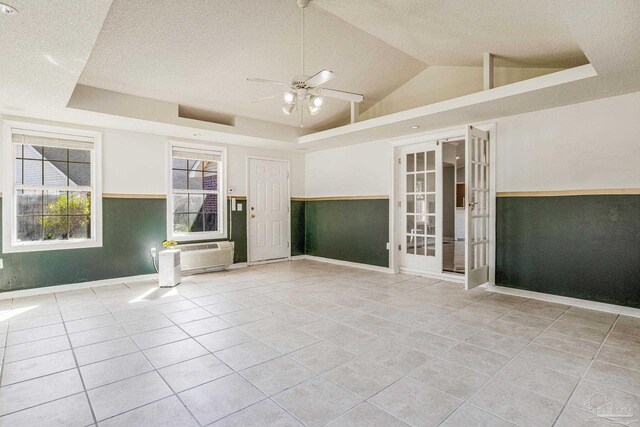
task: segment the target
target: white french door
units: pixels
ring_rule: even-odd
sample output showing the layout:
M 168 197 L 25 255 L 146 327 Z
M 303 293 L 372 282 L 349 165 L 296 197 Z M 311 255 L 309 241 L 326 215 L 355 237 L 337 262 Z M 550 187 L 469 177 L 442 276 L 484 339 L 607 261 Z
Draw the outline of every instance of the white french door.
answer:
M 466 178 L 465 195 L 466 206 L 465 211 L 465 288 L 470 289 L 485 283 L 489 282 L 489 227 L 491 202 L 490 197 L 489 133 L 468 125 L 466 136 L 465 155 L 465 174 Z
M 417 272 L 441 272 L 442 260 L 442 191 L 437 190 L 441 188 L 442 172 L 442 146 L 435 141 L 402 147 L 400 151 L 399 179 L 400 195 L 399 205 L 400 217 L 398 234 L 400 254 L 399 261 L 402 270 Z
M 286 161 L 249 158 L 248 220 L 249 254 L 249 262 L 264 261 L 289 257 L 290 250 L 289 237 L 290 230 L 289 207 L 289 163 Z

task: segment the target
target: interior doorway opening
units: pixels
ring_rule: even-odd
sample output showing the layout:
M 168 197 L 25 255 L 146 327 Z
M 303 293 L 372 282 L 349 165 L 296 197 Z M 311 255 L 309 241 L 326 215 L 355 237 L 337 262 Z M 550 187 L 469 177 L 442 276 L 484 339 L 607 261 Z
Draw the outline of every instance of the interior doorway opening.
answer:
M 464 202 L 465 196 L 465 139 L 446 141 L 443 146 L 443 179 L 442 183 L 443 205 L 442 213 L 443 217 L 443 234 L 442 245 L 443 263 L 442 268 L 443 272 L 464 274 L 465 270 L 465 206 Z

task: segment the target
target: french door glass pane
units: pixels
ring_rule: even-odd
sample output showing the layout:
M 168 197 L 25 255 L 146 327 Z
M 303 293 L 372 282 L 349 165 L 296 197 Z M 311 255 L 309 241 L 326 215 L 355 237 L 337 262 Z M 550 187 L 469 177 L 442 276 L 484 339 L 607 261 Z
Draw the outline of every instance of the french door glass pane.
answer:
M 435 151 L 430 151 L 428 152 L 427 153 L 427 171 L 435 171 Z
M 416 154 L 416 172 L 420 172 L 425 170 L 425 153 L 421 152 Z
M 414 160 L 415 162 L 414 157 L 415 157 L 413 153 L 411 153 L 407 155 L 407 159 L 406 164 L 407 172 L 413 172 L 415 169 Z

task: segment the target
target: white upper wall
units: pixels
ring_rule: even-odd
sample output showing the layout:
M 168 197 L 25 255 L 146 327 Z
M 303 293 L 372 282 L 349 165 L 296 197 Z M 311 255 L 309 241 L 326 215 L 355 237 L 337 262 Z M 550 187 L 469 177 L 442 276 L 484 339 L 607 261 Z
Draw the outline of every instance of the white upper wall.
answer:
M 498 192 L 531 191 L 545 191 L 578 189 L 640 188 L 640 121 L 637 116 L 640 109 L 640 92 L 493 120 L 497 125 L 497 165 L 496 176 Z M 306 197 L 390 195 L 391 150 L 387 142 L 373 142 L 310 153 L 306 157 Z
M 387 142 L 375 142 L 365 144 L 348 146 L 329 150 L 307 153 L 305 161 L 306 176 L 305 183 L 306 197 L 370 195 L 388 195 L 390 191 L 391 148 Z
M 536 191 L 582 189 L 640 188 L 640 92 L 508 117 L 498 121 L 497 182 L 497 191 Z

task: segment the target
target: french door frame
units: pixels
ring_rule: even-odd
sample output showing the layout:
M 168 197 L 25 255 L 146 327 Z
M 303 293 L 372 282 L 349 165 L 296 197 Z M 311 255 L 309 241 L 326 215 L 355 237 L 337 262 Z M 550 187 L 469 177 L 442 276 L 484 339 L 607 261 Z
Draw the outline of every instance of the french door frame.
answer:
M 445 142 L 465 139 L 467 126 L 460 126 L 444 129 L 419 133 L 413 135 L 386 140 L 390 143 L 390 159 L 391 163 L 390 176 L 391 187 L 389 202 L 389 269 L 395 273 L 400 273 L 400 259 L 398 247 L 402 242 L 404 235 L 398 232 L 398 227 L 400 210 L 397 203 L 401 190 L 400 184 L 398 179 L 399 171 L 398 159 L 401 147 L 432 141 Z M 489 132 L 490 149 L 489 156 L 490 163 L 489 172 L 489 182 L 490 186 L 489 199 L 490 216 L 489 221 L 489 284 L 495 284 L 496 198 L 496 163 L 497 141 L 497 127 L 495 122 L 489 123 L 471 124 L 476 128 Z M 423 272 L 419 274 L 436 277 L 458 282 L 464 283 L 464 276 L 458 274 L 441 272 L 440 273 Z
M 265 157 L 248 155 L 246 158 L 246 199 L 247 201 L 245 209 L 246 215 L 246 231 L 247 265 L 254 265 L 280 261 L 285 260 L 291 260 L 291 252 L 292 248 L 291 239 L 291 179 L 290 177 L 291 163 L 289 159 Z M 251 160 L 260 160 L 280 162 L 287 164 L 287 210 L 286 233 L 288 245 L 288 250 L 286 258 L 274 260 L 260 261 L 251 262 L 251 243 L 250 238 L 251 234 L 250 229 L 251 225 L 250 216 L 250 187 L 251 183 L 250 176 L 250 166 Z

